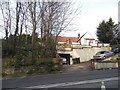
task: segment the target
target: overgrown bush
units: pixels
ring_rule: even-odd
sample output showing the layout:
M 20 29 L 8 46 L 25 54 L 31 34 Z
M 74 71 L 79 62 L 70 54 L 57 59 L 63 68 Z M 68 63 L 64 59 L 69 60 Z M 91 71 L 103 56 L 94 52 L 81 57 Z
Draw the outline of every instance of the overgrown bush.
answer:
M 40 65 L 41 66 L 53 67 L 56 63 L 55 63 L 52 61 L 44 61 L 46 62 L 41 62 Z
M 8 69 L 14 67 L 15 69 L 15 70 L 19 70 L 17 72 L 23 74 L 20 72 L 19 71 L 20 71 L 21 67 L 23 68 L 21 69 L 28 67 L 26 70 L 29 72 L 25 73 L 27 72 L 22 72 L 25 74 L 29 75 L 43 73 L 50 73 L 55 71 L 59 71 L 59 70 L 58 66 L 55 65 L 59 65 L 53 61 L 45 61 L 37 63 L 34 63 L 34 64 L 31 62 L 30 61 L 26 62 L 23 63 L 21 60 L 21 62 L 15 59 L 17 58 L 14 58 L 14 59 L 6 60 L 6 62 L 4 64 L 4 68 L 7 68 L 5 69 L 9 68 Z M 4 77 L 10 74 L 6 74 L 4 71 L 4 69 L 2 74 L 4 74 L 2 76 Z
M 34 70 L 29 70 L 26 74 L 30 75 L 34 73 L 36 72 Z
M 18 69 L 26 67 L 31 67 L 31 70 L 28 70 L 27 74 L 31 74 L 35 72 L 39 73 L 44 72 L 48 72 L 55 71 L 58 69 L 55 67 L 53 67 L 57 64 L 52 61 L 48 61 L 36 63 L 36 60 L 42 58 L 55 58 L 56 56 L 56 44 L 51 37 L 48 37 L 38 38 L 38 36 L 35 37 L 35 40 L 34 47 L 32 47 L 32 37 L 31 35 L 23 34 L 21 35 L 16 35 L 18 36 L 11 35 L 6 39 L 1 39 L 3 40 L 2 47 L 3 45 L 2 49 L 3 57 L 2 55 L 4 63 L 3 66 L 5 68 L 13 68 L 13 67 Z M 8 60 L 5 60 L 6 59 Z
M 50 72 L 59 71 L 59 69 L 54 67 L 50 68 L 47 68 L 47 71 Z
M 3 62 L 2 66 L 5 68 L 9 68 L 14 66 L 16 62 L 17 61 L 13 58 L 6 58 L 2 60 L 4 61 Z
M 46 73 L 51 72 L 58 71 L 60 70 L 56 67 L 54 66 L 57 64 L 52 61 L 44 61 L 46 62 L 41 62 L 38 64 L 37 62 L 37 65 L 32 66 L 32 70 L 31 68 L 27 73 L 29 75 L 36 73 Z
M 8 75 L 4 72 L 2 72 L 2 77 L 4 77 Z

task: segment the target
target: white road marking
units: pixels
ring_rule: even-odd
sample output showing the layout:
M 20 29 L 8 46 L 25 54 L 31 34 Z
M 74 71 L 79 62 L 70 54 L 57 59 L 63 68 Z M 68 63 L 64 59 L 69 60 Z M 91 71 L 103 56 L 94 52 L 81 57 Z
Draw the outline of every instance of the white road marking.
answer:
M 106 81 L 118 80 L 120 78 L 116 77 L 111 77 L 113 78 L 109 78 L 97 79 L 91 80 L 81 81 L 71 82 L 59 83 L 55 84 L 41 85 L 37 86 L 25 87 L 26 88 L 46 88 L 59 87 L 64 86 L 77 85 L 82 84 L 95 83 L 99 82 Z
M 100 82 L 102 83 L 101 88 L 101 90 L 106 90 L 106 88 L 104 82 L 105 81 Z

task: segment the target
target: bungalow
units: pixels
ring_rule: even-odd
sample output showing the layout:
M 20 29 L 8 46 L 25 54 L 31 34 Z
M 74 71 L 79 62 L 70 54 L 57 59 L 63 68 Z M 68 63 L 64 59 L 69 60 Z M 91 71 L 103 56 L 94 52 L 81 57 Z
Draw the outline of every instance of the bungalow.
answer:
M 69 44 L 75 45 L 74 44 L 86 46 L 97 46 L 97 40 L 96 40 L 89 35 L 90 36 L 86 35 L 89 33 L 87 33 L 83 34 L 80 38 L 80 34 L 78 34 L 78 37 L 57 37 L 56 40 L 58 43 L 59 44 L 66 44 L 64 43 Z M 87 36 L 87 37 L 86 38 L 86 36 Z
M 57 52 L 61 58 L 66 58 L 67 62 L 66 60 L 66 64 L 79 64 L 77 63 L 88 61 L 93 58 L 93 55 L 99 51 L 104 50 L 110 50 L 109 46 L 107 49 L 105 46 L 105 48 L 101 46 L 102 47 L 97 47 L 98 45 L 98 43 L 94 38 L 90 37 L 86 37 L 88 36 L 87 34 L 89 33 L 87 33 L 83 34 L 80 38 L 80 34 L 78 34 L 78 37 L 56 37 L 58 38 L 54 37 L 54 39 L 58 42 L 57 47 Z

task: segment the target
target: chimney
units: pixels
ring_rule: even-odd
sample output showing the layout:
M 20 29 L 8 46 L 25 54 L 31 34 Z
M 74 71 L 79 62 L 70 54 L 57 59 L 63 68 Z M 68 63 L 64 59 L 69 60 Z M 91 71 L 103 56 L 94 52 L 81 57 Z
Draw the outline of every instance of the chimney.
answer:
M 80 38 L 80 33 L 78 33 L 78 38 Z

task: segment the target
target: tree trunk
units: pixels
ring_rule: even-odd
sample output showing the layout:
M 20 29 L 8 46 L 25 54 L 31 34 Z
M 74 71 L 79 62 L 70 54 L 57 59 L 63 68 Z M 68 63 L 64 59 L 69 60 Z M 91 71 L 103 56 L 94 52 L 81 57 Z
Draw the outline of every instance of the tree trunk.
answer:
M 19 23 L 20 15 L 21 3 L 19 2 L 17 2 L 16 9 L 16 27 L 14 37 L 14 42 L 13 46 L 14 44 L 13 49 L 13 56 L 14 56 L 16 52 L 16 48 L 17 42 L 16 43 L 17 37 L 17 36 L 19 29 Z

